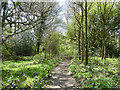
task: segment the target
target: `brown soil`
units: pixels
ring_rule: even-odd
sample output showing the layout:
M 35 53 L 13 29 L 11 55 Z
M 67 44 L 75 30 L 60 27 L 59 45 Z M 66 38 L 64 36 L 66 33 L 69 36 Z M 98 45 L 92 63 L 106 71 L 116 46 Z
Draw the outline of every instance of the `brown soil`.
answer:
M 79 83 L 78 85 L 76 81 L 70 74 L 69 71 L 68 71 L 71 60 L 69 59 L 65 60 L 67 61 L 63 61 L 59 64 L 60 65 L 55 68 L 54 69 L 51 73 L 51 76 L 48 80 L 52 81 L 51 82 L 50 81 L 46 87 L 47 88 L 70 88 L 70 89 L 74 88 L 78 88 Z

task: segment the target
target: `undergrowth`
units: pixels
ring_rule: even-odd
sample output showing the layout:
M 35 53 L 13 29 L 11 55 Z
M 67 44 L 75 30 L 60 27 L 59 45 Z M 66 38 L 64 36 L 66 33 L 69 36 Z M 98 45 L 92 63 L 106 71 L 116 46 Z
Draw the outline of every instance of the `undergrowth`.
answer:
M 78 60 L 72 59 L 71 64 L 69 68 L 70 73 L 73 75 L 80 84 L 81 87 L 84 88 L 120 88 L 120 63 L 119 59 L 109 58 L 108 58 L 105 60 L 101 60 L 100 58 L 96 57 L 93 57 L 89 58 L 89 64 L 86 66 L 83 64 L 81 60 Z
M 45 87 L 45 85 L 49 82 L 44 79 L 48 78 L 50 73 L 54 67 L 58 65 L 61 60 L 62 59 L 55 60 L 57 59 L 52 59 L 46 60 L 40 59 L 40 58 L 39 54 L 35 56 L 31 59 L 27 58 L 29 57 L 24 57 L 24 60 L 20 60 L 16 62 L 15 60 L 7 61 L 3 61 L 2 64 L 1 69 L 2 67 L 2 88 L 31 88 L 35 87 L 33 88 L 38 88 Z M 30 60 L 27 60 L 28 59 Z

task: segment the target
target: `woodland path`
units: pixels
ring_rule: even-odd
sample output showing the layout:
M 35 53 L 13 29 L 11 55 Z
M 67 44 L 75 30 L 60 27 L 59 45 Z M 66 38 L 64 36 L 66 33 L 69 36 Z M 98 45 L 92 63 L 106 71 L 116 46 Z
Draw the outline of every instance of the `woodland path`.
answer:
M 67 58 L 69 59 L 67 59 L 64 61 L 63 61 L 56 67 L 54 69 L 51 73 L 51 77 L 47 80 L 51 80 L 50 81 L 46 87 L 49 88 L 67 88 L 71 89 L 74 88 L 78 88 L 78 85 L 76 81 L 69 73 L 69 71 L 68 71 L 71 60 L 72 59 Z

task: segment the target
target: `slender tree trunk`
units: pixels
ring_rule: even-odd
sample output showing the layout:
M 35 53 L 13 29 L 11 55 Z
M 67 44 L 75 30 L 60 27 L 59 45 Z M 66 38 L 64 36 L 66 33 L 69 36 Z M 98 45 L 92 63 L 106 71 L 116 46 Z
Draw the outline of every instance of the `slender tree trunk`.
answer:
M 15 26 L 14 33 L 16 33 L 16 20 L 14 24 Z M 16 6 L 15 8 L 15 13 L 16 11 Z M 16 15 L 15 14 L 15 16 L 16 16 Z M 16 35 L 15 34 L 15 36 L 16 36 Z
M 5 15 L 6 17 L 5 13 L 6 7 L 7 2 L 2 2 L 4 3 L 3 7 L 3 11 L 2 22 L 2 28 L 4 28 L 5 22 Z
M 105 60 L 106 58 L 106 51 L 105 40 L 105 36 L 103 32 L 104 37 L 103 35 L 102 47 L 102 61 L 104 57 Z M 105 32 L 105 27 L 104 30 Z
M 1 2 L 4 3 L 2 9 L 3 7 L 3 11 L 2 14 L 3 12 L 2 19 L 2 39 L 3 41 L 3 35 L 5 23 L 5 14 L 6 6 L 6 2 Z M 2 41 L 2 46 L 4 42 Z
M 39 48 L 41 44 L 41 40 L 40 42 L 44 28 L 45 24 L 44 23 L 44 17 L 45 19 L 44 13 L 45 12 L 41 11 L 41 19 L 39 31 L 38 33 L 39 33 L 37 44 L 37 53 L 39 53 Z M 42 3 L 42 7 L 44 11 L 45 6 L 44 8 L 44 2 L 40 2 Z
M 99 46 L 97 44 L 97 57 L 101 56 L 99 54 Z
M 44 58 L 45 60 L 47 56 L 46 53 L 46 49 L 45 52 Z
M 106 58 L 106 50 L 105 41 L 103 39 L 102 50 L 102 61 L 104 57 L 105 60 Z
M 85 51 L 84 46 L 84 32 L 82 30 L 82 61 L 84 61 L 84 49 Z
M 119 45 L 119 50 L 118 50 L 120 53 L 120 32 L 119 34 L 119 41 L 118 39 L 119 43 L 118 42 Z M 118 57 L 120 55 L 119 53 Z
M 104 51 L 105 53 L 104 49 L 105 51 L 104 47 L 105 47 L 104 43 L 104 39 L 103 38 L 102 45 L 102 59 L 101 57 L 102 61 L 104 57 Z
M 37 45 L 37 53 L 39 53 L 39 50 L 40 44 L 38 40 Z
M 82 17 L 81 21 L 82 25 L 81 24 L 82 32 L 82 61 L 84 61 L 84 38 L 83 25 L 83 8 L 82 11 Z
M 51 57 L 51 49 L 49 45 L 49 60 Z
M 99 53 L 99 49 L 97 49 L 97 58 L 99 56 L 98 53 Z
M 7 2 L 3 2 L 5 4 L 3 5 L 3 16 L 2 16 L 2 36 L 4 31 L 4 26 L 5 26 L 5 19 L 6 17 L 5 17 L 6 15 L 5 16 L 6 4 L 7 4 Z M 2 39 L 2 46 L 4 44 L 6 49 L 7 49 L 8 52 L 10 53 L 11 56 L 13 56 L 13 54 L 10 49 L 8 48 L 8 46 L 7 46 L 6 42 L 3 41 L 3 39 Z M 3 37 L 2 37 L 3 38 Z
M 106 59 L 106 46 L 104 44 L 104 59 Z
M 81 57 L 81 52 L 80 45 L 80 41 L 81 31 L 80 33 L 81 28 L 80 26 L 78 33 L 78 56 L 80 61 Z
M 106 56 L 106 52 L 105 41 L 106 35 L 105 37 L 105 32 L 106 20 L 105 21 L 106 15 L 105 17 L 106 13 L 106 1 L 104 4 L 104 9 L 103 22 L 104 27 L 103 28 L 103 39 L 102 52 L 102 61 L 104 57 L 105 60 Z
M 86 35 L 86 60 L 85 65 L 89 64 L 88 63 L 88 47 L 87 34 L 87 1 L 85 1 L 85 23 Z
M 15 21 L 15 26 L 14 33 L 16 33 L 16 23 Z
M 5 47 L 10 54 L 12 57 L 13 55 L 13 54 L 5 42 L 3 42 L 5 46 Z

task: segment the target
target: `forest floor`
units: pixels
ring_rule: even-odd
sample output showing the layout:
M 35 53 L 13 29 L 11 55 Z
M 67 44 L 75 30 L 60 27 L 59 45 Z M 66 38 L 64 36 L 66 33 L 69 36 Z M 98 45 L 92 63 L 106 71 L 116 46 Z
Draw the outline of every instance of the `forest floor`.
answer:
M 69 72 L 69 68 L 71 60 L 72 59 L 66 59 L 66 60 L 61 62 L 57 67 L 55 67 L 51 73 L 51 77 L 48 78 L 49 81 L 50 79 L 50 81 L 46 87 L 47 88 L 70 88 L 70 89 L 74 88 L 78 88 L 79 85 L 77 83 L 75 79 L 71 76 Z

